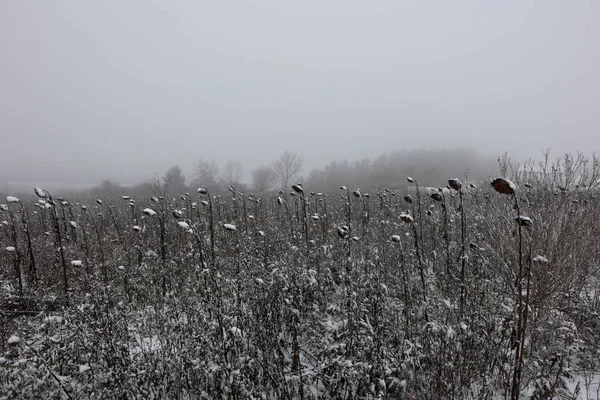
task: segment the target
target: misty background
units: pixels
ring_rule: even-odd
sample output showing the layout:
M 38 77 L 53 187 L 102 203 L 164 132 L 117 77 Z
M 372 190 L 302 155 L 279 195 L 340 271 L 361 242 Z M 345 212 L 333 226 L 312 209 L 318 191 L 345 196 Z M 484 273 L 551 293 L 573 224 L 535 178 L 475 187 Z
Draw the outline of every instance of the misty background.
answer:
M 304 158 L 302 174 L 307 180 L 312 170 L 331 170 L 331 162 L 352 164 L 420 149 L 470 155 L 462 159 L 473 169 L 490 164 L 506 150 L 515 159 L 538 158 L 547 147 L 556 155 L 580 150 L 590 154 L 600 148 L 600 75 L 600 3 L 589 1 L 422 2 L 418 1 L 313 1 L 291 2 L 261 1 L 117 1 L 85 2 L 73 1 L 2 2 L 0 12 L 0 185 L 93 186 L 108 178 L 120 185 L 132 185 L 164 174 L 172 165 L 179 165 L 190 183 L 197 160 L 217 163 L 221 170 L 228 160 L 241 164 L 244 182 L 251 182 L 251 170 L 270 164 L 288 150 Z M 425 167 L 413 163 L 415 177 L 425 173 Z

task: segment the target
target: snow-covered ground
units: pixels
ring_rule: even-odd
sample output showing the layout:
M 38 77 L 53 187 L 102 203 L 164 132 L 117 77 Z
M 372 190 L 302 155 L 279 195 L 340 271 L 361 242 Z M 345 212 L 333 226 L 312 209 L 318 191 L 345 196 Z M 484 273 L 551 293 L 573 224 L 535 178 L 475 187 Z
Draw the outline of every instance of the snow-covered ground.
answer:
M 568 391 L 573 394 L 578 393 L 578 395 L 576 398 L 580 399 L 589 400 L 596 400 L 600 399 L 600 372 L 596 372 L 596 373 L 590 376 L 586 377 L 579 375 L 570 380 L 567 381 Z

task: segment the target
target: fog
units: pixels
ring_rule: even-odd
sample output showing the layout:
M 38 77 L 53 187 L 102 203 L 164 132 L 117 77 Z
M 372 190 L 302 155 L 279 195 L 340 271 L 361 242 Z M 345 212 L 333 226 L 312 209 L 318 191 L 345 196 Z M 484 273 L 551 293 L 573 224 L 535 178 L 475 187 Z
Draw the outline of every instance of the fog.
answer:
M 579 150 L 590 152 L 600 149 L 600 75 L 600 4 L 590 1 L 504 1 L 500 2 L 342 1 L 110 1 L 86 2 L 6 1 L 0 7 L 0 184 L 58 182 L 71 185 L 91 185 L 108 178 L 125 185 L 163 173 L 177 163 L 189 177 L 198 158 L 224 163 L 229 160 L 240 161 L 248 177 L 251 168 L 270 163 L 287 149 L 305 156 L 304 173 L 335 160 L 356 160 L 394 150 L 469 147 L 492 157 L 507 151 L 515 158 L 537 157 L 548 147 L 555 154 Z

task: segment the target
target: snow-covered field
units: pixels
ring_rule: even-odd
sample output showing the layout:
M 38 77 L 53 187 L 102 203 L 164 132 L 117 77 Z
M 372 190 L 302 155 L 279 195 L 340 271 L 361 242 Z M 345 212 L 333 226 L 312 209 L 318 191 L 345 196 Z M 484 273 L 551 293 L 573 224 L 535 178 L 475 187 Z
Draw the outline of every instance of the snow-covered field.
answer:
M 385 190 L 370 194 L 344 187 L 334 192 L 309 194 L 301 184 L 280 193 L 258 195 L 229 192 L 216 196 L 206 190 L 170 196 L 137 196 L 131 192 L 103 198 L 64 199 L 37 188 L 37 197 L 9 195 L 0 207 L 0 398 L 372 398 L 433 398 L 500 399 L 518 395 L 522 398 L 597 399 L 600 388 L 600 331 L 599 264 L 600 206 L 594 191 L 552 191 L 539 182 L 529 188 L 502 179 L 463 188 L 457 180 L 448 181 L 451 189 L 397 192 Z

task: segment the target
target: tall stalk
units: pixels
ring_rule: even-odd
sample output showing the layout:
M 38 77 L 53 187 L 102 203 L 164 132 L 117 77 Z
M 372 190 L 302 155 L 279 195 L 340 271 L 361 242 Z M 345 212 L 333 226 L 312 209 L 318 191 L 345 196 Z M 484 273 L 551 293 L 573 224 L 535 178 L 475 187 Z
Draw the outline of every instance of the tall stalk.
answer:
M 215 253 L 215 232 L 214 225 L 213 206 L 212 197 L 209 192 L 206 188 L 199 188 L 197 191 L 199 194 L 206 195 L 208 199 L 209 207 L 209 228 L 210 232 L 211 252 L 211 262 L 216 266 Z
M 67 268 L 63 245 L 63 240 L 60 228 L 59 220 L 58 215 L 56 209 L 56 204 L 53 199 L 51 195 L 48 191 L 39 189 L 42 191 L 40 193 L 36 187 L 36 194 L 41 197 L 42 193 L 51 206 L 53 222 L 58 245 L 58 249 L 62 266 L 63 287 L 64 287 L 65 300 L 68 305 L 68 290 L 69 288 L 67 274 Z
M 305 236 L 306 248 L 306 252 L 307 258 L 309 255 L 310 247 L 308 223 L 307 210 L 307 204 L 306 206 L 307 200 L 303 191 L 301 194 L 302 198 L 303 210 L 303 224 Z
M 521 380 L 523 359 L 523 344 L 525 329 L 523 318 L 523 273 L 522 231 L 522 224 L 518 222 L 518 268 L 517 285 L 518 313 L 517 330 L 516 335 L 517 339 L 515 355 L 515 368 L 513 373 L 511 395 L 512 400 L 519 400 Z M 517 223 L 521 215 L 517 196 L 515 191 L 513 194 L 517 216 Z M 527 299 L 529 296 L 527 293 Z
M 18 240 L 17 229 L 14 215 L 11 209 L 9 207 L 9 213 L 11 221 L 11 237 L 14 249 L 13 261 L 13 265 L 15 274 L 17 281 L 19 293 L 19 297 L 22 298 L 23 296 L 23 287 L 21 270 L 20 266 L 21 262 L 21 256 L 18 247 Z
M 38 279 L 37 276 L 36 263 L 33 248 L 30 230 L 29 227 L 28 214 L 25 208 L 21 202 L 19 202 L 21 211 L 21 217 L 24 230 L 26 237 L 27 245 L 27 249 L 29 257 L 29 266 L 30 280 L 32 284 L 37 284 Z
M 420 190 L 418 182 L 414 178 L 410 177 L 406 177 L 409 183 L 414 183 L 416 187 L 417 206 L 418 212 L 418 218 L 419 232 L 421 243 L 421 247 L 423 250 L 424 246 L 423 238 L 422 223 L 422 212 L 421 201 Z
M 407 275 L 404 254 L 400 237 L 398 236 L 396 240 L 398 241 L 398 254 L 400 259 L 400 263 L 402 275 L 402 279 L 403 291 L 405 306 L 404 312 L 405 316 L 407 337 L 410 338 L 411 336 L 410 331 L 410 318 L 411 306 L 407 281 Z
M 463 198 L 463 192 L 461 186 L 458 191 L 459 195 L 461 215 L 461 250 L 460 254 L 461 262 L 461 288 L 460 303 L 461 315 L 463 314 L 463 310 L 465 293 L 465 288 L 466 284 L 465 279 L 466 257 L 465 250 L 465 243 L 466 231 L 465 216 Z

